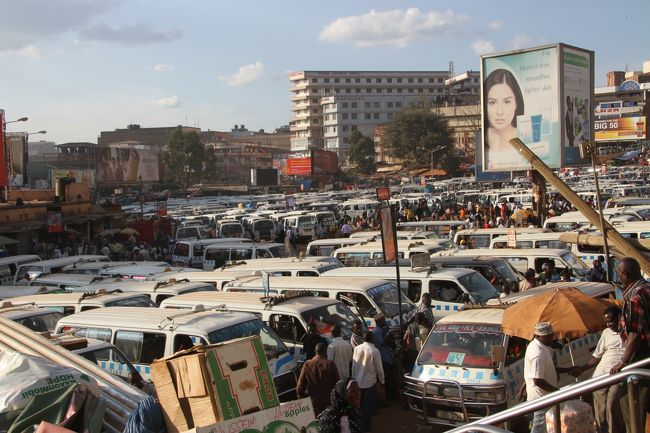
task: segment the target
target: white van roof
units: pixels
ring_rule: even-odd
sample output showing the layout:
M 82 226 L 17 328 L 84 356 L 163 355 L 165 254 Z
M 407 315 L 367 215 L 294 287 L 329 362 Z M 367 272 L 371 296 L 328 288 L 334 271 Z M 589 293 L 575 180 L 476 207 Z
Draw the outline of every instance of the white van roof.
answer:
M 595 282 L 557 282 L 553 283 L 548 283 L 522 292 L 512 293 L 509 295 L 498 300 L 503 304 L 507 304 L 519 302 L 541 293 L 545 293 L 551 291 L 561 290 L 571 288 L 576 288 L 585 294 L 591 297 L 600 297 L 614 292 L 615 288 L 611 283 Z
M 352 276 L 370 278 L 379 278 L 392 280 L 396 278 L 396 269 L 392 266 L 379 266 L 377 267 L 344 267 L 328 271 L 321 275 L 321 278 L 341 277 Z M 466 275 L 478 272 L 474 270 L 465 268 L 449 268 L 441 269 L 431 272 L 427 270 L 415 270 L 400 265 L 400 278 L 425 278 L 451 280 L 455 280 Z
M 57 329 L 61 326 L 100 327 L 113 328 L 117 326 L 122 329 L 159 331 L 163 329 L 186 333 L 192 335 L 206 335 L 217 328 L 222 328 L 257 319 L 254 315 L 247 313 L 223 311 L 219 310 L 193 311 L 157 308 L 137 307 L 113 307 L 109 308 L 100 308 L 77 313 L 65 317 L 58 322 Z
M 293 277 L 275 276 L 271 275 L 269 278 L 269 286 L 270 290 L 279 288 L 297 290 L 312 290 L 329 289 L 334 288 L 344 290 L 356 289 L 365 291 L 366 289 L 388 283 L 384 279 L 361 277 L 330 277 L 326 278 L 304 277 Z M 259 288 L 263 287 L 263 278 L 260 276 L 248 276 L 239 278 L 228 283 L 224 288 L 235 288 L 242 287 Z
M 76 262 L 89 261 L 110 262 L 109 258 L 103 255 L 81 255 L 77 256 L 62 257 L 55 259 L 42 260 L 37 262 L 29 263 L 20 266 L 41 266 L 49 268 L 56 267 L 60 267 L 68 265 Z
M 102 306 L 110 302 L 125 299 L 135 298 L 139 296 L 147 296 L 142 294 L 132 293 L 118 293 L 96 292 L 78 293 L 64 293 L 42 294 L 12 298 L 10 301 L 15 305 L 20 304 L 28 304 L 32 303 L 40 307 L 42 306 L 63 305 L 84 304 Z
M 101 281 L 102 278 L 96 275 L 80 274 L 58 273 L 50 274 L 40 276 L 30 282 L 29 285 L 33 286 L 59 284 L 67 284 L 79 286 L 87 285 L 97 281 Z
M 458 323 L 487 324 L 492 325 L 501 325 L 503 320 L 503 315 L 504 309 L 500 308 L 475 308 L 477 309 L 470 308 L 442 317 L 435 324 Z
M 8 256 L 0 258 L 0 265 L 10 264 L 13 263 L 27 261 L 41 261 L 40 257 L 37 255 L 15 255 L 11 256 Z
M 504 248 L 493 249 L 487 248 L 479 248 L 477 249 L 463 249 L 456 250 L 450 255 L 467 256 L 473 256 L 475 255 L 504 257 L 517 256 L 560 256 L 571 251 L 564 249 L 540 248 L 510 248 L 512 249 Z

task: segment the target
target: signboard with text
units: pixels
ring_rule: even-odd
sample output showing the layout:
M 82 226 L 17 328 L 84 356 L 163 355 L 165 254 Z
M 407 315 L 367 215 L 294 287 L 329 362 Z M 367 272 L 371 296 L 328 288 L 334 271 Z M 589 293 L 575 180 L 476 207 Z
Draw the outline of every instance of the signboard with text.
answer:
M 481 60 L 482 97 L 482 129 L 483 133 L 482 166 L 484 171 L 514 171 L 530 169 L 530 165 L 509 143 L 509 139 L 518 138 L 551 168 L 588 163 L 579 157 L 579 143 L 592 140 L 593 132 L 591 125 L 593 113 L 593 52 L 561 44 L 547 46 L 483 56 Z
M 380 225 L 382 240 L 383 257 L 384 263 L 388 263 L 397 259 L 397 253 L 395 235 L 392 212 L 392 206 L 382 206 L 379 208 L 380 220 Z
M 595 120 L 594 124 L 595 136 L 595 142 L 610 141 L 631 141 L 646 139 L 647 135 L 647 124 L 645 116 L 634 116 L 630 117 L 619 117 Z
M 158 154 L 155 147 L 151 146 L 133 143 L 114 143 L 105 148 L 97 148 L 95 156 L 96 168 L 96 179 L 98 183 L 111 183 L 116 184 L 146 182 L 159 182 L 159 167 Z

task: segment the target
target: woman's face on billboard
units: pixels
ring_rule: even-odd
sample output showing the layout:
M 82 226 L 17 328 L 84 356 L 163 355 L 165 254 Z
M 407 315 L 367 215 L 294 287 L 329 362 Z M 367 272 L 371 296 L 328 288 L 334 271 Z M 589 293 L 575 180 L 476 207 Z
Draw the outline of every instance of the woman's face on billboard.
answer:
M 504 129 L 512 127 L 512 124 L 516 109 L 516 101 L 514 93 L 510 87 L 504 83 L 500 83 L 492 86 L 487 95 L 487 101 L 488 121 L 490 126 L 497 129 Z

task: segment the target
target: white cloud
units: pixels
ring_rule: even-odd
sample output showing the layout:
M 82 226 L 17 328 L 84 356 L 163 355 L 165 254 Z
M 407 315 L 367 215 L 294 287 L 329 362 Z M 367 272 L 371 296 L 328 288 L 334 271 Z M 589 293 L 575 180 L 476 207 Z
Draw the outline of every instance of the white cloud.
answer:
M 37 60 L 41 58 L 42 56 L 41 51 L 36 47 L 32 45 L 29 45 L 25 47 L 16 51 L 17 54 L 22 57 L 26 58 L 30 60 Z
M 163 98 L 157 100 L 156 103 L 159 107 L 166 108 L 173 108 L 177 107 L 181 105 L 181 102 L 179 98 L 175 95 L 172 96 Z
M 524 48 L 529 47 L 533 44 L 533 40 L 530 36 L 525 33 L 518 33 L 510 42 L 510 47 L 513 49 L 520 49 Z
M 472 43 L 471 47 L 475 54 L 479 55 L 492 53 L 496 51 L 494 46 L 491 41 L 485 40 L 478 40 Z
M 495 20 L 489 23 L 488 24 L 488 28 L 495 31 L 501 29 L 503 25 L 503 22 L 499 20 Z
M 221 76 L 218 78 L 229 86 L 234 87 L 250 84 L 260 78 L 264 71 L 264 65 L 259 60 L 255 63 L 241 66 L 237 72 L 228 76 Z
M 157 72 L 162 72 L 169 71 L 174 69 L 173 65 L 163 64 L 157 64 L 152 66 L 152 69 Z
M 125 25 L 119 28 L 114 28 L 104 24 L 96 24 L 80 31 L 79 36 L 82 40 L 91 41 L 99 41 L 113 43 L 120 43 L 131 46 L 172 41 L 178 39 L 182 36 L 182 32 L 177 29 L 169 31 L 156 31 L 147 23 L 139 23 L 135 25 Z
M 326 25 L 319 35 L 320 41 L 335 42 L 350 42 L 359 47 L 388 46 L 402 48 L 416 40 L 429 38 L 447 33 L 460 28 L 460 24 L 465 22 L 469 19 L 463 15 L 458 15 L 449 10 L 442 12 L 433 11 L 423 12 L 416 8 L 410 8 L 406 10 L 377 11 L 373 10 L 363 15 L 343 17 L 337 19 Z

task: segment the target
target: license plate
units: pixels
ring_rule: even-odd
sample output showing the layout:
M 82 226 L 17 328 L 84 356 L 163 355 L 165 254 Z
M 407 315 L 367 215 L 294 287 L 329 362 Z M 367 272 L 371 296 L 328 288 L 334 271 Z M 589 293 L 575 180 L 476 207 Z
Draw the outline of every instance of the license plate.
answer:
M 436 410 L 436 416 L 437 418 L 448 419 L 458 421 L 463 421 L 465 420 L 464 415 L 463 413 L 450 411 Z

